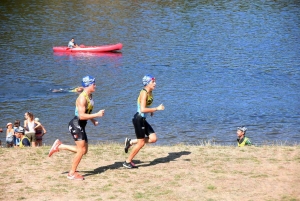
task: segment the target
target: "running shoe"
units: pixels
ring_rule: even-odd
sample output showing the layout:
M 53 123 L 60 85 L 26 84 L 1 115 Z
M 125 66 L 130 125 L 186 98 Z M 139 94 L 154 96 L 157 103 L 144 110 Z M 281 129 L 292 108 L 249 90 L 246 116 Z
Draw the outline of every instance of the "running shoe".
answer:
M 53 153 L 58 152 L 59 152 L 59 148 L 58 150 L 59 145 L 61 145 L 62 144 L 60 140 L 58 138 L 53 144 L 53 145 L 50 150 L 48 156 L 51 157 Z
M 130 138 L 126 138 L 125 141 L 125 149 L 124 147 L 125 153 L 128 153 L 128 149 L 130 148 L 131 144 L 130 143 L 131 139 Z
M 134 168 L 138 168 L 138 166 L 134 166 L 136 165 L 132 162 L 128 163 L 125 161 L 123 164 L 124 167 L 130 169 Z
M 84 180 L 84 177 L 77 172 L 76 172 L 72 175 L 71 176 L 68 172 L 67 178 L 71 180 Z

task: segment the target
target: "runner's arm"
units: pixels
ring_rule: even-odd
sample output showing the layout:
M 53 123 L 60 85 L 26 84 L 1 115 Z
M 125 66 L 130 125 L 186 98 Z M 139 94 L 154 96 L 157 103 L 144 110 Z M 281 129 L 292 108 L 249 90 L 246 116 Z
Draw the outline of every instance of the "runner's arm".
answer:
M 146 107 L 147 93 L 148 92 L 142 91 L 141 94 L 140 98 L 141 104 L 140 103 L 141 107 L 141 112 L 145 113 L 153 113 L 159 110 L 164 110 L 164 106 L 165 105 L 161 104 L 157 107 L 149 108 Z M 153 114 L 151 114 L 152 117 Z
M 85 97 L 83 96 L 79 96 L 76 102 L 76 104 L 78 111 L 79 119 L 82 120 L 88 120 L 93 119 L 98 117 L 102 117 L 104 114 L 104 110 L 100 110 L 100 111 L 96 113 L 90 114 L 85 113 L 86 109 L 87 102 Z
M 96 127 L 98 125 L 98 121 L 95 119 L 90 119 L 90 120 Z

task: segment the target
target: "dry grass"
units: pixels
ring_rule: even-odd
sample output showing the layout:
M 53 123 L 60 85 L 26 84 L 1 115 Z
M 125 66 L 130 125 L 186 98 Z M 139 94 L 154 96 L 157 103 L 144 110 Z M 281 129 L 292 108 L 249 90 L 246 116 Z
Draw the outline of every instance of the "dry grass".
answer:
M 141 150 L 134 161 L 139 167 L 138 169 L 124 169 L 122 164 L 126 157 L 122 145 L 113 143 L 90 145 L 89 152 L 80 163 L 79 170 L 85 177 L 85 181 L 71 181 L 66 178 L 73 156 L 70 152 L 63 151 L 54 154 L 50 159 L 47 155 L 50 146 L 24 149 L 14 149 L 0 148 L 1 161 L 0 188 L 0 200 L 96 200 L 136 200 L 140 201 L 151 200 L 191 201 L 205 200 L 209 201 L 218 200 L 272 200 L 293 201 L 300 200 L 300 146 L 281 146 L 277 145 L 269 146 L 239 148 L 230 146 L 220 146 L 204 143 L 196 146 L 190 145 L 160 146 L 147 146 Z

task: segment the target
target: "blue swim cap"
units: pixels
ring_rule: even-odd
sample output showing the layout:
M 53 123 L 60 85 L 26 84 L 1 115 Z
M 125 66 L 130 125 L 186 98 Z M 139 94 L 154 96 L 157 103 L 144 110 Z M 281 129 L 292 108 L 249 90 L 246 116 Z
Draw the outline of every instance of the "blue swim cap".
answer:
M 82 81 L 82 85 L 83 87 L 87 87 L 95 83 L 95 78 L 91 76 L 86 76 L 84 77 L 83 77 Z
M 145 75 L 142 80 L 143 81 L 143 85 L 145 86 L 149 84 L 152 80 L 155 80 L 155 76 L 154 78 L 153 76 L 148 74 L 149 75 Z

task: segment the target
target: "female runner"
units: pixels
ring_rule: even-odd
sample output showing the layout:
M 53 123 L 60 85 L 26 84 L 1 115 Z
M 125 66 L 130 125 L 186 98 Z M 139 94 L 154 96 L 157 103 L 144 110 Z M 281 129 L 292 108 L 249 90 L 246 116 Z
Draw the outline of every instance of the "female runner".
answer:
M 147 143 L 154 143 L 158 140 L 156 134 L 150 124 L 146 120 L 147 115 L 150 113 L 151 117 L 157 111 L 164 110 L 164 106 L 165 105 L 161 104 L 157 107 L 150 108 L 153 101 L 153 96 L 152 91 L 155 89 L 156 83 L 155 77 L 149 75 L 145 75 L 142 80 L 143 82 L 144 88 L 141 90 L 137 100 L 137 112 L 132 120 L 134 126 L 137 139 L 132 140 L 129 138 L 125 138 L 125 153 L 127 153 L 130 146 L 136 144 L 127 159 L 123 164 L 124 167 L 129 168 L 138 168 L 132 161 L 142 147 Z

